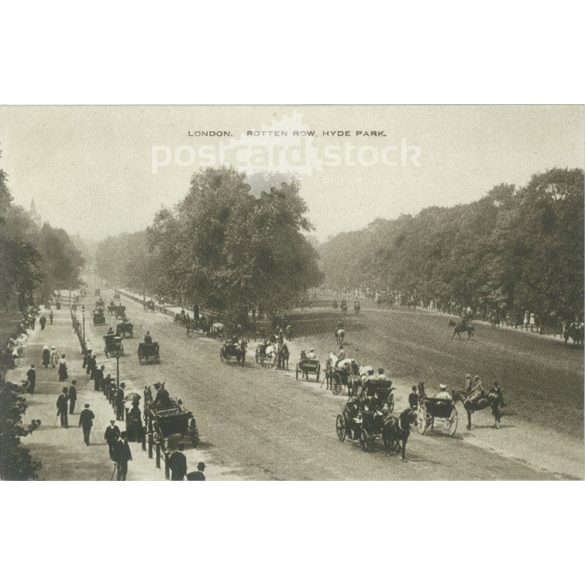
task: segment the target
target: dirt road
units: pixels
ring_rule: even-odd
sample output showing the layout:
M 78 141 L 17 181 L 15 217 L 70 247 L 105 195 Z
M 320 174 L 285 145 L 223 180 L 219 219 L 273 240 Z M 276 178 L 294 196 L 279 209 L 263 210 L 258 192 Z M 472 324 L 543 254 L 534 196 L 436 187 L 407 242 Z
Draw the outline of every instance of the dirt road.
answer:
M 163 380 L 173 396 L 181 398 L 196 415 L 204 447 L 213 453 L 217 462 L 237 470 L 237 475 L 250 479 L 307 479 L 330 480 L 355 479 L 540 479 L 583 478 L 583 441 L 544 428 L 528 426 L 515 420 L 498 431 L 490 428 L 488 415 L 478 414 L 476 430 L 466 433 L 461 413 L 460 428 L 455 438 L 440 435 L 422 436 L 413 431 L 408 446 L 409 463 L 403 464 L 397 456 L 386 457 L 381 448 L 366 454 L 356 445 L 339 442 L 335 432 L 335 419 L 346 398 L 333 396 L 314 382 L 298 382 L 294 379 L 293 362 L 289 373 L 264 369 L 253 363 L 253 347 L 248 353 L 248 362 L 244 368 L 219 362 L 219 342 L 196 336 L 187 339 L 184 329 L 173 325 L 170 318 L 158 313 L 147 312 L 138 304 L 125 298 L 129 316 L 135 326 L 136 338 L 124 341 L 126 355 L 120 362 L 121 378 L 130 380 L 137 387 Z M 148 329 L 161 346 L 162 364 L 140 366 L 136 354 L 138 343 Z M 291 346 L 294 357 L 301 346 L 314 345 L 324 361 L 325 350 L 331 347 L 330 334 L 316 329 Z M 397 408 L 404 404 L 409 380 L 398 375 Z M 408 347 L 404 351 L 414 353 L 419 349 L 423 360 L 432 349 Z M 368 318 L 355 328 L 372 335 Z M 532 457 L 535 446 L 546 451 L 538 457 Z M 106 300 L 112 296 L 108 290 Z

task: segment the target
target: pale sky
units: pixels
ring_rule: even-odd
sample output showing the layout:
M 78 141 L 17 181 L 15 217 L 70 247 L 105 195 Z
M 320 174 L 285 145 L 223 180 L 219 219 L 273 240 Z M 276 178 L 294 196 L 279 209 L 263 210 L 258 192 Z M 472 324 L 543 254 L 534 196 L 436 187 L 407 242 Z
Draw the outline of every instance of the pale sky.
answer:
M 181 200 L 188 191 L 190 177 L 221 144 L 228 149 L 228 162 L 236 152 L 240 169 L 249 171 L 245 158 L 261 167 L 299 174 L 302 197 L 307 201 L 316 235 L 321 241 L 336 233 L 362 228 L 378 217 L 390 219 L 434 205 L 446 206 L 478 200 L 494 185 L 505 182 L 523 186 L 533 174 L 554 167 L 584 167 L 585 123 L 583 106 L 294 106 L 156 107 L 0 107 L 0 166 L 9 176 L 8 184 L 16 203 L 28 209 L 32 197 L 43 220 L 92 240 L 145 228 L 162 205 L 169 207 Z M 288 137 L 243 138 L 248 131 L 288 131 Z M 231 137 L 188 136 L 188 131 L 230 131 Z M 302 139 L 291 136 L 295 130 L 315 130 L 315 138 Z M 382 130 L 386 136 L 355 136 L 355 131 Z M 323 131 L 350 131 L 351 137 L 323 136 Z M 288 166 L 276 168 L 276 160 L 289 160 Z M 153 150 L 158 165 L 153 173 Z M 333 164 L 338 156 L 343 158 L 341 164 Z M 401 144 L 406 157 L 401 161 Z

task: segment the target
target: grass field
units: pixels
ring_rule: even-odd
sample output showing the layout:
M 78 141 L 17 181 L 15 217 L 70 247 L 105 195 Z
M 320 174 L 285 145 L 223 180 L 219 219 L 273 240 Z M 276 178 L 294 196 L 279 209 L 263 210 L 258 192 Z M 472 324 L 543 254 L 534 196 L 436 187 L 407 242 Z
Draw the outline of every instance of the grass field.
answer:
M 479 374 L 487 389 L 496 379 L 503 390 L 506 402 L 505 417 L 517 417 L 578 438 L 583 437 L 583 351 L 552 340 L 507 329 L 493 329 L 489 326 L 475 323 L 476 333 L 472 340 L 451 340 L 452 329 L 448 327 L 448 316 L 397 308 L 387 310 L 363 309 L 359 316 L 350 315 L 343 319 L 346 332 L 345 352 L 360 363 L 384 368 L 395 379 L 405 380 L 412 384 L 424 380 L 428 393 L 435 391 L 442 382 L 453 388 L 463 389 L 465 374 Z M 315 310 L 295 316 L 294 331 L 297 337 L 306 336 L 317 345 L 321 360 L 325 359 L 324 351 L 335 351 L 334 328 L 340 317 L 339 312 Z

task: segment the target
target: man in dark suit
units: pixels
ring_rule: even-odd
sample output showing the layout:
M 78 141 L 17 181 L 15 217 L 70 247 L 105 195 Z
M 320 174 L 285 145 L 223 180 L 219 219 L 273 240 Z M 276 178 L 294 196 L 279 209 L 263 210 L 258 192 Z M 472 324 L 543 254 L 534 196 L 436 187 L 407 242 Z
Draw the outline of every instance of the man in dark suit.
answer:
M 61 426 L 64 427 L 68 427 L 68 391 L 66 387 L 64 387 L 61 394 L 58 398 L 56 403 L 57 409 L 57 414 L 60 418 Z
M 72 380 L 72 385 L 70 386 L 68 395 L 69 401 L 69 414 L 74 414 L 75 404 L 76 403 L 77 395 L 76 380 Z
M 33 394 L 35 389 L 36 383 L 36 372 L 34 364 L 32 364 L 30 368 L 27 372 L 27 376 L 28 384 L 29 384 L 28 391 L 32 394 Z
M 205 463 L 201 462 L 199 462 L 197 466 L 198 471 L 187 474 L 187 480 L 190 481 L 205 481 L 206 479 L 204 474 L 205 466 L 206 468 Z
M 183 481 L 185 476 L 187 472 L 187 461 L 185 456 L 183 452 L 184 447 L 183 444 L 179 444 L 178 450 L 176 450 L 172 453 L 169 459 L 168 464 L 171 471 L 171 481 Z
M 94 376 L 94 389 L 95 391 L 99 391 L 102 389 L 102 385 L 104 376 L 105 367 L 103 364 L 100 368 L 96 368 Z
M 86 373 L 89 374 L 90 372 L 90 362 L 92 355 L 92 350 L 88 349 L 86 353 L 84 355 L 83 366 L 86 370 Z
M 79 424 L 82 428 L 84 437 L 84 442 L 88 447 L 90 443 L 90 432 L 93 425 L 93 420 L 95 417 L 94 413 L 89 409 L 89 404 L 85 404 L 84 410 L 80 413 Z
M 116 443 L 120 435 L 120 431 L 119 427 L 115 423 L 117 422 L 114 420 L 110 420 L 110 426 L 107 427 L 105 431 L 104 437 L 108 445 L 109 449 L 110 458 L 114 460 L 114 454 Z
M 125 481 L 127 476 L 128 468 L 128 463 L 132 458 L 131 451 L 127 439 L 127 434 L 124 430 L 116 442 L 114 452 L 114 460 L 117 466 L 117 481 Z

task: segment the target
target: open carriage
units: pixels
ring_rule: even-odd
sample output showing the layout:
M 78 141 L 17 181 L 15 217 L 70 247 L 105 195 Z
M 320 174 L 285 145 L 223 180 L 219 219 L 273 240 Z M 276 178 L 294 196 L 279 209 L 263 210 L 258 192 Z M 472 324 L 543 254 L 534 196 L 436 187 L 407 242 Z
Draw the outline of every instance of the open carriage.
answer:
M 160 363 L 160 353 L 159 346 L 158 342 L 154 342 L 148 343 L 143 342 L 139 343 L 138 350 L 138 354 L 139 362 L 142 366 L 143 363 Z
M 93 317 L 93 324 L 94 326 L 98 326 L 105 325 L 106 323 L 106 319 L 103 308 L 99 308 L 95 310 L 94 309 L 92 319 Z
M 246 345 L 247 345 L 245 341 L 237 342 L 229 341 L 225 341 L 222 345 L 220 349 L 220 360 L 228 362 L 233 359 L 243 367 L 244 367 L 245 363 L 246 351 Z
M 169 450 L 169 445 L 175 442 L 189 441 L 195 448 L 199 442 L 199 435 L 196 421 L 192 413 L 184 408 L 174 400 L 170 399 L 170 405 L 163 407 L 150 402 L 145 402 L 145 417 L 147 429 L 149 437 L 153 437 L 154 441 L 162 446 L 165 450 Z
M 126 318 L 126 307 L 120 304 L 115 306 L 113 312 L 116 318 L 116 319 L 123 320 Z
M 430 431 L 434 431 L 437 421 L 451 437 L 455 434 L 458 422 L 458 413 L 454 401 L 434 398 L 424 397 L 421 401 L 417 410 L 417 427 L 420 433 L 424 434 Z
M 327 388 L 331 390 L 334 395 L 340 394 L 344 386 L 348 388 L 348 395 L 356 394 L 361 383 L 361 379 L 359 375 L 359 366 L 354 359 L 346 358 L 338 362 L 337 357 L 331 353 L 326 363 L 326 372 Z
M 129 320 L 124 320 L 116 325 L 116 334 L 124 338 L 133 338 L 133 325 Z
M 306 358 L 298 362 L 296 368 L 296 379 L 299 380 L 299 373 L 302 378 L 308 380 L 311 375 L 315 376 L 315 381 L 319 383 L 321 367 L 319 360 Z
M 111 357 L 122 356 L 124 355 L 124 350 L 121 337 L 113 334 L 104 335 L 105 347 L 104 351 L 107 358 Z

